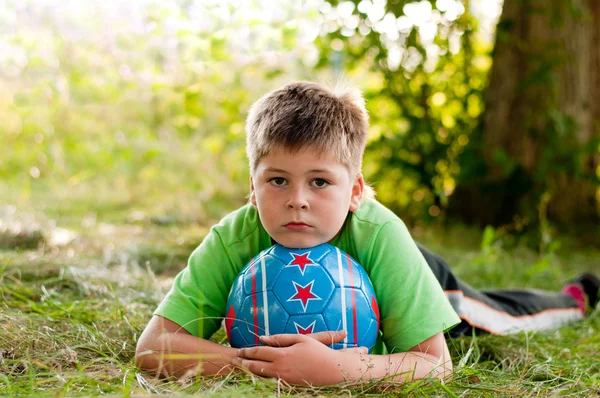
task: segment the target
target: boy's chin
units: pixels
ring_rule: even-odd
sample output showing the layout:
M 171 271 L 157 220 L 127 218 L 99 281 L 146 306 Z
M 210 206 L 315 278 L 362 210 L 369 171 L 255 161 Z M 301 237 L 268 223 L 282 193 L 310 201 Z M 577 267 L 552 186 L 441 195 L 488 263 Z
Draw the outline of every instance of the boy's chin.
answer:
M 327 240 L 311 239 L 276 239 L 272 238 L 272 241 L 290 249 L 302 249 L 311 248 L 327 242 Z

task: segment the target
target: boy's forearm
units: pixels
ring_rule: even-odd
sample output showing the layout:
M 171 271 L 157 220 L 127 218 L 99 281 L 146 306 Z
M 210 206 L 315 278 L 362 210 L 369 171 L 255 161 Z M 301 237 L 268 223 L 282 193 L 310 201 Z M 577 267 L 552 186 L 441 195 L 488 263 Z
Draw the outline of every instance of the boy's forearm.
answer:
M 429 377 L 443 379 L 449 376 L 452 372 L 452 363 L 450 357 L 445 355 L 441 357 L 437 357 L 429 354 L 418 352 L 408 352 L 386 355 L 369 355 L 353 353 L 339 352 L 339 357 L 338 365 L 341 372 L 341 381 L 374 380 L 386 379 L 390 381 L 399 382 L 408 382 Z
M 212 375 L 228 373 L 232 370 L 231 359 L 236 356 L 236 349 L 225 346 L 187 334 L 179 333 L 163 333 L 153 341 L 149 341 L 145 344 L 141 341 L 137 349 L 135 361 L 140 368 L 160 376 L 173 376 L 180 377 L 189 372 L 205 375 Z

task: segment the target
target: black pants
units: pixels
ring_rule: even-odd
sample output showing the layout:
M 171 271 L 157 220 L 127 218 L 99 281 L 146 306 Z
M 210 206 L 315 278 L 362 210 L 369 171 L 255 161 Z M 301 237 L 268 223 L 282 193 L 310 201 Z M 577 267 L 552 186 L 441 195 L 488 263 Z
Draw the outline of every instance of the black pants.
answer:
M 486 290 L 476 290 L 456 277 L 446 262 L 440 257 L 432 253 L 418 244 L 420 250 L 442 287 L 448 299 L 461 319 L 461 323 L 449 331 L 448 336 L 453 337 L 483 333 L 502 334 L 515 333 L 524 331 L 543 330 L 556 328 L 564 324 L 582 319 L 583 315 L 576 302 L 571 296 L 560 293 L 532 289 L 514 290 L 510 289 Z

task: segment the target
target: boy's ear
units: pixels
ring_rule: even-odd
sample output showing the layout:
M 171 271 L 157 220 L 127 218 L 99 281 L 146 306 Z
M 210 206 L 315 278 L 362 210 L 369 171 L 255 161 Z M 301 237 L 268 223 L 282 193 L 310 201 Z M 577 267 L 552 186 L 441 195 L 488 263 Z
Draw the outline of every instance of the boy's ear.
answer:
M 351 195 L 349 210 L 353 212 L 357 210 L 360 206 L 361 201 L 364 189 L 364 179 L 362 173 L 359 173 L 353 185 Z
M 257 206 L 256 201 L 255 191 L 252 175 L 250 178 L 250 190 L 251 188 L 250 195 L 250 201 L 252 205 L 256 207 Z

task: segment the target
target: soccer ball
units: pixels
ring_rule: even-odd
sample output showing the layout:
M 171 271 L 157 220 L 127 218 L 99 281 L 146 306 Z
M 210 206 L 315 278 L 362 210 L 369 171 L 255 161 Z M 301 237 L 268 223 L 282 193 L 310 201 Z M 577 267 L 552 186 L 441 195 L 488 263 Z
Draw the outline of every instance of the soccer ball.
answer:
M 342 342 L 333 344 L 332 348 L 367 347 L 370 351 L 376 341 L 379 329 L 379 311 L 373 287 L 365 270 L 350 256 L 334 246 L 327 244 L 305 249 L 290 249 L 277 244 L 254 257 L 235 279 L 228 298 L 225 328 L 231 346 L 238 348 L 260 345 L 259 336 L 285 333 L 308 334 L 324 331 L 346 330 L 347 336 Z

